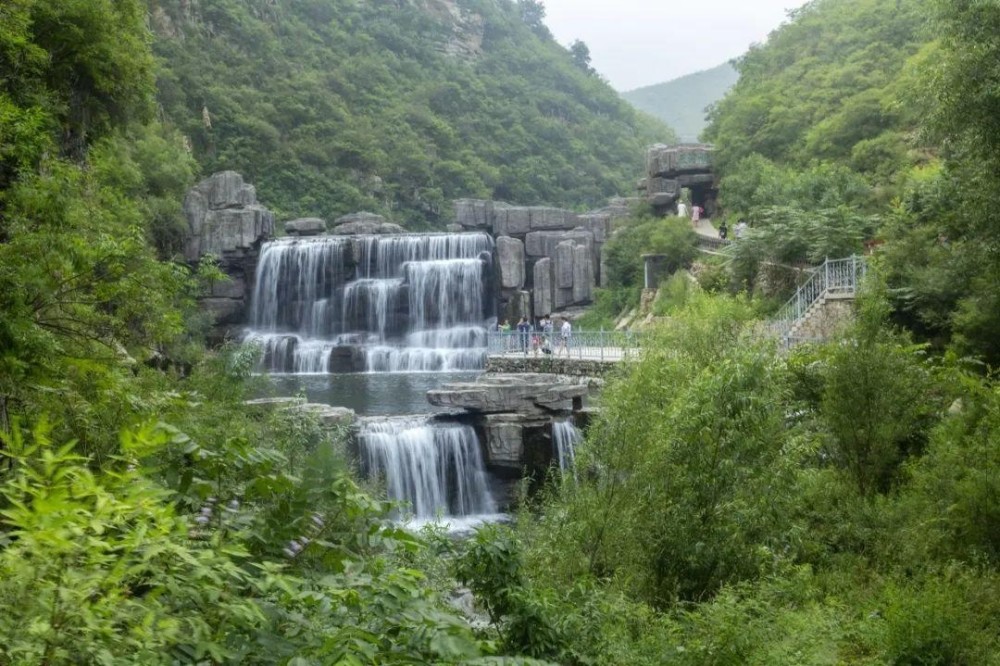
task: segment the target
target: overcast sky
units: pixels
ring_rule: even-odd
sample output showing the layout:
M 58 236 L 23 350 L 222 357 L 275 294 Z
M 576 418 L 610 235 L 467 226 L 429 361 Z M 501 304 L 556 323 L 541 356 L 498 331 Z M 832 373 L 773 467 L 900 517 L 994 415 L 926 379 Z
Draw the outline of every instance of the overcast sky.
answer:
M 751 44 L 764 41 L 767 35 L 784 21 L 788 10 L 806 4 L 801 0 L 542 0 L 547 12 L 546 23 L 559 42 L 567 45 L 580 38 L 590 47 L 593 65 L 617 90 L 624 91 L 669 80 L 718 65 L 744 53 Z

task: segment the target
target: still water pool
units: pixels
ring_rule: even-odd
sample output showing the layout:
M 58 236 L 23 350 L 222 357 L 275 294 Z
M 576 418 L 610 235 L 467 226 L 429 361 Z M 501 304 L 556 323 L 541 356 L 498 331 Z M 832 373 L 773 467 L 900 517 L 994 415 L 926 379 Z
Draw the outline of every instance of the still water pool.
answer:
M 475 379 L 481 371 L 453 373 L 357 374 L 313 375 L 273 375 L 269 377 L 274 396 L 293 396 L 304 394 L 310 402 L 351 408 L 360 416 L 387 416 L 429 414 L 441 409 L 430 406 L 426 398 L 427 391 L 438 388 L 448 382 L 467 382 Z

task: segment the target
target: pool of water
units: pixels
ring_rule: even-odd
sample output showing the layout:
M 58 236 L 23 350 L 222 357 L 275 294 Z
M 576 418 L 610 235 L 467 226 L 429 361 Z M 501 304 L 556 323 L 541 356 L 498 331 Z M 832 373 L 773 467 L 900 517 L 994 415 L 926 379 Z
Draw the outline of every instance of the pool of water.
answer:
M 309 402 L 351 408 L 360 416 L 382 416 L 426 414 L 441 410 L 430 405 L 426 398 L 427 391 L 441 387 L 445 383 L 470 381 L 481 375 L 480 371 L 472 372 L 438 373 L 295 375 L 274 375 L 268 376 L 275 396 L 293 396 L 305 394 Z

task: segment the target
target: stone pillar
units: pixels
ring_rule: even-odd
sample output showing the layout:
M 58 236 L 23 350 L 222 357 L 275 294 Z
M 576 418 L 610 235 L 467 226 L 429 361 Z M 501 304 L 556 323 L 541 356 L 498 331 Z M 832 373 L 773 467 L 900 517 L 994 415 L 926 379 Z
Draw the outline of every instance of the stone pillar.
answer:
M 522 289 L 525 284 L 525 265 L 524 242 L 504 235 L 496 239 L 496 244 L 501 276 L 501 284 L 504 289 Z
M 535 263 L 533 274 L 534 282 L 534 314 L 539 317 L 550 316 L 553 310 L 553 289 L 552 260 L 548 258 L 544 258 Z
M 594 280 L 593 269 L 593 261 L 589 247 L 584 246 L 576 246 L 574 250 L 573 275 L 573 300 L 575 304 L 589 303 L 593 297 Z

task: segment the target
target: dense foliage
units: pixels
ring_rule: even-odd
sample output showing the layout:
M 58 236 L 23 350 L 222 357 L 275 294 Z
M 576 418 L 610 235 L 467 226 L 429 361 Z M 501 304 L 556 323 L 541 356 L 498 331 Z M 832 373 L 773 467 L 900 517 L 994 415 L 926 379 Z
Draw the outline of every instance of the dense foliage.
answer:
M 568 664 L 997 664 L 1000 655 L 997 552 L 1000 432 L 996 429 L 1000 397 L 995 385 L 949 360 L 935 360 L 886 325 L 885 291 L 876 287 L 864 300 L 856 326 L 832 343 L 781 355 L 755 332 L 752 307 L 745 299 L 690 294 L 687 307 L 674 310 L 639 363 L 625 369 L 602 393 L 602 411 L 577 456 L 578 475 L 566 478 L 532 512 L 524 511 L 514 531 L 484 531 L 469 548 L 461 569 L 494 611 L 504 613 L 507 632 L 530 618 L 540 633 L 521 635 L 520 650 L 530 654 L 540 649 Z
M 816 0 L 791 14 L 791 20 L 737 63 L 742 76 L 736 87 L 713 111 L 707 137 L 716 143 L 722 176 L 721 201 L 730 219 L 746 218 L 755 226 L 754 239 L 740 247 L 735 286 L 761 286 L 753 276 L 762 265 L 807 262 L 880 244 L 891 292 L 893 319 L 937 347 L 978 355 L 994 365 L 1000 358 L 996 334 L 999 263 L 996 247 L 996 211 L 1000 209 L 996 141 L 998 59 L 995 35 L 1000 8 L 996 2 L 925 2 L 886 0 Z M 787 288 L 791 273 L 768 283 Z
M 638 157 L 648 142 L 671 139 L 670 130 L 628 107 L 604 81 L 590 72 L 579 45 L 572 54 L 554 42 L 543 23 L 543 3 L 477 0 L 414 2 L 355 2 L 347 0 L 313 0 L 291 3 L 265 2 L 150 0 L 159 61 L 158 98 L 165 114 L 189 137 L 204 172 L 235 168 L 256 185 L 262 199 L 284 216 L 316 215 L 331 219 L 357 209 L 385 213 L 412 227 L 440 226 L 452 215 L 450 201 L 463 197 L 493 198 L 517 203 L 594 207 L 631 190 L 642 164 Z

